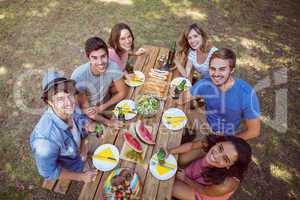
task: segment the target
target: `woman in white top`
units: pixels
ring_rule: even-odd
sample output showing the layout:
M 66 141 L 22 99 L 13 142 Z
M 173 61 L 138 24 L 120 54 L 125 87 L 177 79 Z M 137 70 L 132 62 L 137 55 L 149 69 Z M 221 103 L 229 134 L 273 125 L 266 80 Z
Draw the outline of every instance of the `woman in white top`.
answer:
M 208 70 L 209 62 L 211 55 L 218 49 L 210 45 L 207 38 L 207 34 L 204 32 L 202 28 L 195 23 L 189 26 L 182 34 L 179 43 L 179 45 L 181 48 L 178 53 L 188 58 L 185 69 L 179 61 L 179 60 L 175 59 L 175 63 L 178 69 L 182 76 L 189 77 L 192 71 L 192 67 L 203 76 L 208 76 Z

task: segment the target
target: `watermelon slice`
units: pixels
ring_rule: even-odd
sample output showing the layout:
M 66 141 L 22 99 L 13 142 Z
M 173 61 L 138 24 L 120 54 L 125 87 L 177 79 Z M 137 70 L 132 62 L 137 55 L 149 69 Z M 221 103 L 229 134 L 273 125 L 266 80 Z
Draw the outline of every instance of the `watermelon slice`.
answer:
M 139 120 L 140 121 L 137 121 L 135 129 L 136 133 L 136 134 L 140 140 L 144 143 L 152 145 L 156 143 L 153 141 L 153 137 L 150 131 L 145 127 L 144 122 Z
M 124 138 L 127 143 L 131 148 L 137 152 L 141 153 L 142 151 L 143 153 L 143 149 L 142 146 L 138 140 L 134 137 L 132 135 L 130 132 L 125 132 L 124 134 Z

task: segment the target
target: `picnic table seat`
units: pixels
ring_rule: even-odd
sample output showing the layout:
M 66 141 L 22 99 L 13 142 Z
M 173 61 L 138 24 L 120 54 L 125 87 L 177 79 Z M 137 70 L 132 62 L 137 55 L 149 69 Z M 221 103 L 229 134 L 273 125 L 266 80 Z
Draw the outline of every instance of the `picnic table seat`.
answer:
M 72 180 L 62 179 L 58 179 L 56 180 L 44 180 L 42 184 L 42 188 L 58 193 L 62 194 L 66 194 L 68 191 L 72 182 Z M 85 161 L 85 165 L 84 169 L 87 170 L 85 169 L 89 168 L 91 162 L 91 157 L 87 157 L 89 158 Z

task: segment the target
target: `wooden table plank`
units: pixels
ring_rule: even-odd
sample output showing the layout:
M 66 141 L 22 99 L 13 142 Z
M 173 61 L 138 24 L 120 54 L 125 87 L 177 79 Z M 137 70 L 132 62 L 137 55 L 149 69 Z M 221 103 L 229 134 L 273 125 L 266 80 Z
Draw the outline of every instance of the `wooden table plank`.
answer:
M 156 199 L 158 200 L 162 200 L 171 199 L 173 186 L 175 180 L 175 176 L 173 177 L 167 181 L 160 181 L 157 193 L 157 195 Z M 183 129 L 176 131 L 168 130 L 167 128 L 163 128 L 165 129 L 162 129 L 162 133 L 168 136 L 167 143 L 168 143 L 167 147 L 169 148 L 173 148 L 180 145 L 182 137 L 183 131 Z M 179 105 L 177 100 L 172 99 L 169 95 L 168 97 L 165 109 L 166 110 L 173 107 L 178 108 L 182 110 L 186 113 L 186 112 L 189 107 L 185 105 Z M 173 79 L 179 76 L 181 75 L 175 71 L 177 71 L 176 69 L 173 73 Z M 179 155 L 174 155 L 177 160 L 178 156 Z
M 156 48 L 152 46 L 148 46 L 146 47 L 147 51 L 147 58 L 144 64 L 142 72 L 143 72 L 146 78 L 146 82 L 147 81 L 147 77 L 146 77 L 151 68 L 153 68 L 156 62 L 156 60 L 159 54 L 159 48 Z M 132 99 L 135 100 L 141 95 L 141 93 L 143 86 L 142 86 L 135 88 L 135 91 L 132 96 Z
M 61 179 L 57 181 L 57 183 L 54 188 L 54 192 L 60 193 L 62 194 L 66 194 L 66 193 L 68 190 L 70 186 L 71 182 L 71 180 Z
M 84 185 L 81 191 L 80 195 L 78 199 L 81 200 L 91 200 L 95 196 L 95 192 L 96 192 L 100 181 L 103 175 L 103 172 L 100 172 L 100 170 L 94 182 L 84 184 Z M 104 134 L 102 140 L 100 140 L 100 144 L 110 143 L 113 144 L 117 135 L 118 131 L 112 128 L 104 127 Z
M 54 187 L 57 181 L 58 180 L 44 180 L 42 186 L 42 188 L 49 189 L 47 190 L 52 190 Z
M 156 195 L 159 187 L 159 183 L 160 181 L 154 177 L 152 175 L 149 169 L 148 168 L 145 180 L 145 184 L 143 190 L 142 199 L 144 200 L 156 199 Z M 153 149 L 151 156 L 158 151 L 160 147 L 166 147 L 169 135 L 165 132 L 169 131 L 162 125 L 160 125 L 159 129 L 155 146 Z M 149 160 L 148 163 L 150 160 L 149 158 Z
M 150 119 L 145 118 L 145 124 L 150 125 L 152 125 L 153 130 L 152 132 L 154 139 L 155 137 L 156 143 L 159 141 L 158 136 L 157 138 L 159 128 L 161 121 L 161 116 L 162 116 L 165 104 L 165 101 L 161 101 L 161 109 L 159 113 L 153 118 L 148 118 Z M 149 169 L 149 163 L 153 153 L 154 146 L 148 146 L 147 152 L 145 156 L 145 162 L 148 163 L 146 166 L 137 166 L 135 171 L 139 176 L 142 183 L 144 183 L 146 179 L 147 174 Z M 168 51 L 168 50 L 164 48 L 160 48 L 160 49 L 156 58 L 156 59 L 163 55 L 165 55 Z M 146 71 L 149 72 L 151 68 L 157 68 L 157 61 L 153 62 L 150 62 L 154 65 L 148 65 L 149 70 L 148 68 Z M 144 193 L 144 188 L 149 186 L 144 186 L 142 190 L 142 193 Z M 147 181 L 150 180 L 150 185 L 152 181 L 150 179 L 152 178 L 148 178 Z M 151 191 L 146 192 L 149 193 L 151 193 Z M 153 192 L 152 195 L 153 197 Z M 143 197 L 144 199 L 144 194 Z

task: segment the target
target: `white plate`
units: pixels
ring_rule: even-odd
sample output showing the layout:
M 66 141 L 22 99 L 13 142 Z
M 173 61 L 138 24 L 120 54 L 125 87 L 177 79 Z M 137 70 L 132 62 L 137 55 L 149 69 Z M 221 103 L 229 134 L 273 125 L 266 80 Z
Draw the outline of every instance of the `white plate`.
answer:
M 95 151 L 93 155 L 93 159 L 92 158 L 93 164 L 98 170 L 105 171 L 109 171 L 116 167 L 119 161 L 119 151 L 117 147 L 111 144 L 104 144 L 100 146 L 99 146 Z M 98 159 L 94 158 L 94 156 L 97 156 L 100 152 L 100 155 L 102 151 L 104 154 L 104 151 L 111 151 L 112 154 L 111 157 L 112 158 L 116 159 L 116 161 L 110 161 L 109 159 L 105 159 L 106 155 L 103 156 L 103 159 Z
M 163 124 L 169 129 L 172 130 L 179 130 L 183 128 L 184 128 L 188 120 L 184 112 L 181 110 L 177 108 L 171 108 L 164 112 L 164 113 L 162 117 Z M 172 118 L 173 120 L 177 120 L 176 119 L 181 121 L 179 121 L 174 123 L 171 122 L 170 124 L 170 119 L 172 122 Z M 179 118 L 183 118 L 183 120 L 180 120 L 181 119 Z
M 174 176 L 177 170 L 177 162 L 175 158 L 172 154 L 169 154 L 168 158 L 165 160 L 165 164 L 161 165 L 160 166 L 157 160 L 157 154 L 154 154 L 151 159 L 150 162 L 150 171 L 153 176 L 159 180 L 167 180 Z M 165 170 L 165 172 L 161 171 L 160 171 L 159 167 L 160 167 Z M 165 166 L 167 167 L 164 167 Z
M 125 79 L 125 83 L 129 86 L 132 87 L 136 87 L 144 84 L 145 80 L 145 75 L 140 71 L 134 71 L 134 73 L 141 81 L 142 82 L 138 81 L 139 82 Z
M 186 80 L 184 91 L 185 91 L 190 87 L 193 85 L 191 83 L 187 78 L 183 77 L 178 77 L 174 79 L 173 79 L 171 83 L 171 87 L 177 86 L 184 80 Z
M 116 105 L 114 111 L 113 111 L 116 117 L 118 118 L 118 116 L 119 112 L 117 108 L 119 107 L 123 108 L 128 106 L 133 113 L 125 113 L 125 120 L 129 120 L 133 118 L 137 115 L 136 106 L 135 102 L 131 100 L 127 99 L 126 99 L 124 100 L 123 100 Z

